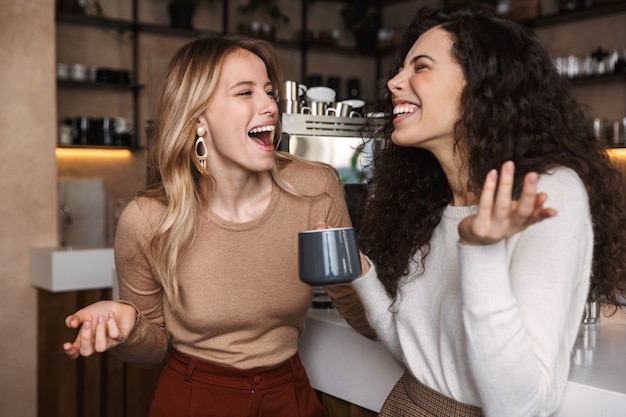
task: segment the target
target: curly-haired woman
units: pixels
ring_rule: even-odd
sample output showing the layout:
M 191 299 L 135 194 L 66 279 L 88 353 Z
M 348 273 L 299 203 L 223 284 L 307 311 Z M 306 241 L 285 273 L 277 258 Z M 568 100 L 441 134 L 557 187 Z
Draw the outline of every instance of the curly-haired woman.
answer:
M 472 8 L 422 9 L 404 32 L 399 54 L 380 110 L 392 115 L 381 132 L 379 151 L 375 157 L 368 199 L 359 223 L 360 245 L 373 264 L 367 273 L 353 283 L 365 304 L 369 319 L 380 339 L 407 371 L 387 399 L 380 416 L 548 416 L 558 408 L 567 381 L 571 352 L 589 293 L 617 306 L 617 294 L 626 290 L 626 258 L 622 255 L 626 240 L 626 188 L 621 174 L 613 168 L 601 144 L 593 137 L 592 124 L 565 80 L 558 75 L 547 51 L 526 27 Z

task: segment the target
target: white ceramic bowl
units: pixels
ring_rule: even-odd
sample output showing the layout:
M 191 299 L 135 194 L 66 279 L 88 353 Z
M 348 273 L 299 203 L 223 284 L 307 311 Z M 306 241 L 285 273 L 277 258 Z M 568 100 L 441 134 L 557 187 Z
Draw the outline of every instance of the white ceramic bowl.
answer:
M 334 90 L 328 87 L 320 86 L 316 86 L 318 87 L 313 87 L 309 88 L 306 92 L 306 96 L 309 101 L 316 102 L 320 102 L 331 103 L 335 101 L 336 93 Z
M 355 110 L 363 108 L 365 105 L 365 101 L 364 101 L 360 99 L 349 99 L 341 101 L 341 103 L 347 104 L 353 108 L 351 109 L 355 109 Z

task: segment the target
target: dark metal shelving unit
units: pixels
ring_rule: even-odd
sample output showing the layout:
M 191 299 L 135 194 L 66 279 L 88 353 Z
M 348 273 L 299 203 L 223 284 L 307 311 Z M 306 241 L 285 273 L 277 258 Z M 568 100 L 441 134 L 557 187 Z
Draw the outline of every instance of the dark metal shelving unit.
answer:
M 76 25 L 97 26 L 114 30 L 121 34 L 129 31 L 129 38 L 132 43 L 132 68 L 134 75 L 138 66 L 138 38 L 141 33 L 190 38 L 212 36 L 229 32 L 228 21 L 228 0 L 222 0 L 222 30 L 211 31 L 203 30 L 192 30 L 173 28 L 165 24 L 141 23 L 138 19 L 138 0 L 132 0 L 132 20 L 107 18 L 65 13 L 57 13 L 56 18 L 57 22 Z M 376 79 L 380 78 L 382 57 L 393 53 L 394 47 L 379 48 L 371 52 L 358 51 L 354 48 L 312 42 L 304 38 L 293 40 L 275 39 L 269 41 L 277 48 L 291 49 L 300 51 L 301 79 L 305 80 L 307 76 L 308 56 L 309 52 L 318 52 L 358 57 L 369 57 L 376 60 Z M 522 21 L 520 23 L 532 28 L 546 27 L 600 17 L 618 13 L 626 12 L 626 1 L 621 0 L 570 11 L 561 11 L 556 13 Z M 575 84 L 622 80 L 626 78 L 625 74 L 605 74 L 575 78 L 570 81 Z M 89 86 L 91 88 L 129 89 L 133 92 L 134 123 L 137 130 L 139 118 L 138 95 L 142 86 L 137 84 L 130 86 L 107 85 L 101 87 Z M 310 6 L 307 0 L 301 0 L 300 24 L 302 33 L 306 33 L 308 26 L 308 10 Z M 405 2 L 408 0 L 380 0 L 380 7 Z M 315 0 L 319 2 L 334 3 L 340 3 L 345 0 Z M 71 86 L 68 82 L 63 82 L 58 85 Z
M 56 12 L 55 21 L 59 23 L 84 26 L 97 27 L 107 30 L 108 29 L 116 31 L 121 36 L 125 36 L 128 31 L 128 37 L 131 43 L 132 55 L 131 59 L 132 65 L 131 70 L 134 78 L 136 77 L 138 65 L 138 47 L 137 0 L 133 0 L 132 5 L 132 18 L 131 20 L 92 16 L 60 12 Z M 133 114 L 132 116 L 135 133 L 132 137 L 130 146 L 128 148 L 120 147 L 106 147 L 106 149 L 126 149 L 135 150 L 139 148 L 137 131 L 139 119 L 139 92 L 144 86 L 137 84 L 135 80 L 129 84 L 100 83 L 84 81 L 58 80 L 57 85 L 64 88 L 75 88 L 115 92 L 126 91 L 132 93 L 132 100 Z M 105 147 L 93 146 L 62 146 L 58 145 L 58 147 L 71 148 L 82 148 L 105 149 Z
M 519 22 L 533 28 L 544 27 L 595 18 L 618 13 L 626 12 L 626 1 L 617 1 L 608 3 L 600 4 L 584 8 L 568 11 L 562 11 L 549 15 L 541 16 L 534 19 L 526 20 Z

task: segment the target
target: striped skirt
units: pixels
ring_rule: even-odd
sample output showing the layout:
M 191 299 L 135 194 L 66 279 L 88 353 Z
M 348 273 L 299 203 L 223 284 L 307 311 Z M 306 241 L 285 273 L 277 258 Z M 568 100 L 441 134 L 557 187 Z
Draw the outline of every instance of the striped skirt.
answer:
M 484 417 L 481 408 L 456 401 L 422 384 L 406 372 L 396 384 L 386 399 L 378 416 L 384 417 Z

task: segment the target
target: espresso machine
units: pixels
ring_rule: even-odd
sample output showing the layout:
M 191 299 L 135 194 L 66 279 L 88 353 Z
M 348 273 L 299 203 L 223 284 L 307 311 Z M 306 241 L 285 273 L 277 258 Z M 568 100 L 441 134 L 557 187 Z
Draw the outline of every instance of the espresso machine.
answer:
M 324 162 L 336 168 L 344 187 L 347 206 L 354 227 L 358 228 L 358 213 L 361 205 L 361 201 L 367 191 L 368 166 L 373 156 L 375 148 L 373 137 L 375 130 L 382 125 L 383 119 L 372 119 L 366 126 L 364 117 L 344 117 L 291 113 L 282 113 L 282 134 L 279 150 L 285 151 L 309 160 Z M 312 307 L 324 309 L 333 308 L 332 302 L 322 287 L 315 287 Z
M 353 225 L 357 228 L 358 218 L 357 214 L 361 197 L 367 192 L 367 179 L 370 174 L 369 166 L 374 154 L 376 145 L 373 139 L 376 130 L 382 127 L 383 119 L 370 116 L 367 125 L 365 117 L 343 117 L 320 115 L 282 113 L 282 135 L 279 150 L 286 151 L 306 159 L 327 163 L 337 169 L 345 191 L 347 203 Z

